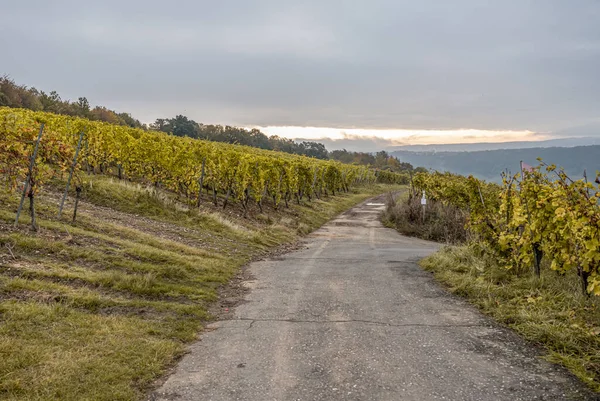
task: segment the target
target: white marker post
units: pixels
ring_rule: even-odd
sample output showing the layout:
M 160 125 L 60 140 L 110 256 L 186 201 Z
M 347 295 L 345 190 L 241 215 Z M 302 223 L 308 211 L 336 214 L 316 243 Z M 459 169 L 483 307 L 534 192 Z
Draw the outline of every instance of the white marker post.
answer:
M 425 217 L 426 207 L 427 201 L 425 191 L 423 190 L 421 201 L 422 209 L 422 217 L 423 225 L 425 222 Z

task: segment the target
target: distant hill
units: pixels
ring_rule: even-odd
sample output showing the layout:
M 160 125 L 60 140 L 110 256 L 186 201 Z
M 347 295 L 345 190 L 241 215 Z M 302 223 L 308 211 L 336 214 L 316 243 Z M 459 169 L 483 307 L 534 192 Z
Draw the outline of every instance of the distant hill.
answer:
M 600 137 L 575 137 L 571 138 L 563 138 L 540 141 L 530 141 L 498 142 L 465 143 L 461 144 L 440 144 L 418 145 L 407 145 L 391 147 L 386 148 L 388 152 L 400 151 L 427 152 L 437 152 L 446 151 L 450 152 L 473 151 L 512 149 L 540 148 L 557 147 L 569 147 L 595 145 L 600 145 Z
M 519 172 L 520 160 L 532 165 L 537 165 L 537 158 L 541 157 L 546 163 L 564 167 L 566 172 L 575 179 L 581 177 L 585 168 L 588 172 L 588 176 L 594 176 L 596 171 L 600 169 L 600 145 L 589 146 L 513 149 L 461 152 L 418 152 L 402 150 L 392 152 L 391 155 L 395 156 L 402 162 L 407 162 L 413 165 L 441 171 L 447 171 L 464 175 L 473 175 L 480 178 L 493 181 L 499 181 L 501 172 L 507 169 L 513 173 Z

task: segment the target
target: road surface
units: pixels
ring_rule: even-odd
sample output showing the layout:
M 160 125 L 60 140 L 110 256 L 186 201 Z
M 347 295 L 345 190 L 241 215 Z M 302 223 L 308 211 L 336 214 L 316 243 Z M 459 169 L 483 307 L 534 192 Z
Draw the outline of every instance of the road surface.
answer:
M 439 248 L 437 244 L 403 236 L 381 225 L 377 215 L 384 209 L 380 199 L 363 204 L 338 217 L 308 237 L 302 249 L 282 256 L 251 264 L 249 268 L 255 280 L 246 283 L 252 288 L 243 304 L 237 307 L 230 318 L 214 323 L 182 360 L 174 373 L 149 399 L 158 401 L 285 400 L 478 400 L 544 400 L 597 399 L 563 369 L 541 360 L 537 351 L 509 330 L 501 328 L 465 302 L 449 294 L 434 282 L 430 274 L 421 270 L 415 262 Z

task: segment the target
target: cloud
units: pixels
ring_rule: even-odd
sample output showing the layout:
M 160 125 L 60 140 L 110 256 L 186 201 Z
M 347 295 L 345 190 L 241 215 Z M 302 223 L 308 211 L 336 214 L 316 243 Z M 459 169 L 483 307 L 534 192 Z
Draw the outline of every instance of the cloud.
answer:
M 91 3 L 60 0 L 51 2 L 34 0 L 26 2 L 6 2 L 2 5 L 3 23 L 0 27 L 0 44 L 3 48 L 2 73 L 8 73 L 19 82 L 46 90 L 56 90 L 68 99 L 86 95 L 91 102 L 126 111 L 145 121 L 181 113 L 201 122 L 257 126 L 310 126 L 352 128 L 457 129 L 556 131 L 595 122 L 600 103 L 600 80 L 596 77 L 600 58 L 600 4 L 595 0 L 567 2 L 561 0 L 484 2 L 476 0 L 437 1 L 379 0 L 360 2 L 307 0 L 303 2 L 259 1 L 164 1 L 126 2 L 113 0 Z
M 322 143 L 330 150 L 338 150 L 345 149 L 351 151 L 373 152 L 383 149 L 392 149 L 404 146 L 419 146 L 423 147 L 442 144 L 457 144 L 480 143 L 484 142 L 489 144 L 513 142 L 517 141 L 522 143 L 543 141 L 554 138 L 551 134 L 526 131 L 487 131 L 466 129 L 460 130 L 368 130 L 362 129 L 340 130 L 328 128 L 309 127 L 305 128 L 297 127 L 259 127 L 263 131 L 270 135 L 276 135 L 293 139 L 298 142 L 307 141 L 314 141 Z

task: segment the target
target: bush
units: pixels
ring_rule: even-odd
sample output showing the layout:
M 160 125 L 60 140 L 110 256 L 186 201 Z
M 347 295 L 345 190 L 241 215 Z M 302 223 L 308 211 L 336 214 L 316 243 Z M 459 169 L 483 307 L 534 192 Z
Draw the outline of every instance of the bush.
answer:
M 464 243 L 467 239 L 467 232 L 466 228 L 467 218 L 467 213 L 458 208 L 451 205 L 436 201 L 428 200 L 425 210 L 425 215 L 423 218 L 423 207 L 420 202 L 420 198 L 416 196 L 409 196 L 399 201 L 390 193 L 387 198 L 386 207 L 383 219 L 386 224 L 395 228 L 402 233 L 406 235 L 418 237 L 424 239 L 447 243 Z

